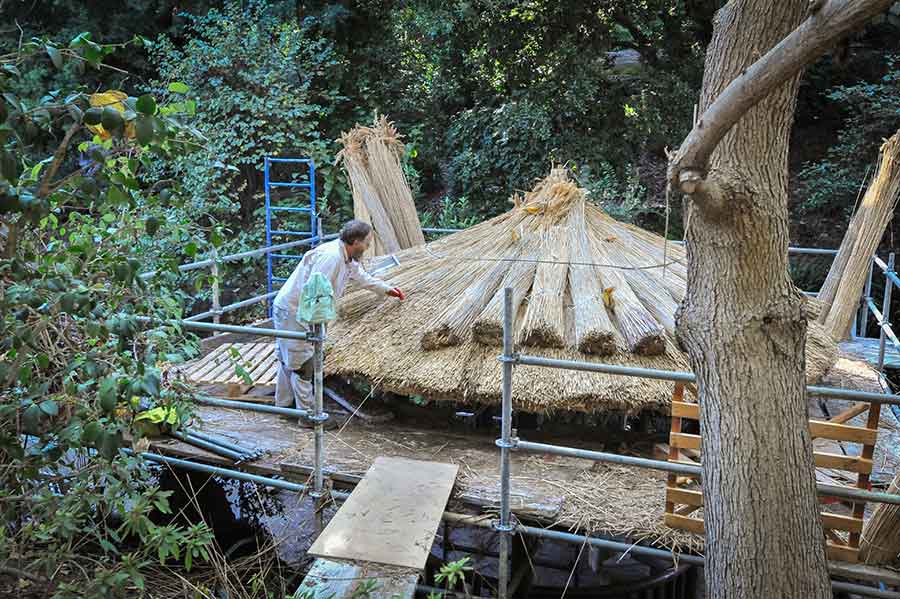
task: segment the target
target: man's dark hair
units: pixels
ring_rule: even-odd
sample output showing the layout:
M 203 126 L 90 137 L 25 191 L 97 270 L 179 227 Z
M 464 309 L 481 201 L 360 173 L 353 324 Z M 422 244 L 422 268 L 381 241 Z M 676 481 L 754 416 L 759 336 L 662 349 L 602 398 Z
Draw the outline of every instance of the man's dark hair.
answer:
M 357 241 L 365 239 L 369 235 L 373 228 L 367 223 L 361 220 L 353 219 L 344 224 L 340 232 L 340 240 L 349 245 Z

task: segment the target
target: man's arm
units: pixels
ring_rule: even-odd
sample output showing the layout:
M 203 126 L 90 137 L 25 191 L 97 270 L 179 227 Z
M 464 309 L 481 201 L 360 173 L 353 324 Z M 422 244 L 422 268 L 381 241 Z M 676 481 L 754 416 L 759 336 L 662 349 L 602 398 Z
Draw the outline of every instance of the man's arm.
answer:
M 394 288 L 383 281 L 371 275 L 364 270 L 359 263 L 355 261 L 351 261 L 349 268 L 350 278 L 364 288 L 378 295 L 388 295 Z

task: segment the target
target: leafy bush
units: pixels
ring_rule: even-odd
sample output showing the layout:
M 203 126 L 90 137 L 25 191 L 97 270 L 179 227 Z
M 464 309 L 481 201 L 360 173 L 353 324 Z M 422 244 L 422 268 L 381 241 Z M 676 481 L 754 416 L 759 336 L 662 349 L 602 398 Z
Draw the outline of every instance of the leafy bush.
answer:
M 828 149 L 826 156 L 820 161 L 806 164 L 799 173 L 800 189 L 803 199 L 802 210 L 809 212 L 815 211 L 830 212 L 836 211 L 851 212 L 867 173 L 871 174 L 880 146 L 880 141 L 896 132 L 900 125 L 900 56 L 890 56 L 887 61 L 886 72 L 878 83 L 865 82 L 853 85 L 835 87 L 827 96 L 828 100 L 837 104 L 844 110 L 847 116 L 838 134 L 838 141 Z
M 44 583 L 54 597 L 123 597 L 146 588 L 142 568 L 155 561 L 203 559 L 211 532 L 204 526 L 156 525 L 150 516 L 168 512 L 167 493 L 153 486 L 146 463 L 121 451 L 129 445 L 138 450 L 146 445 L 145 434 L 179 428 L 191 414 L 183 388 L 165 377 L 167 365 L 197 354 L 196 344 L 173 327 L 148 327 L 140 318 L 165 319 L 181 316 L 183 300 L 174 245 L 196 248 L 206 242 L 173 216 L 184 213 L 171 191 L 142 183 L 142 174 L 159 162 L 189 152 L 194 142 L 181 107 L 160 103 L 152 96 L 130 97 L 116 91 L 89 95 L 77 89 L 52 91 L 38 100 L 17 96 L 11 83 L 32 62 L 48 60 L 58 68 L 79 60 L 102 69 L 104 57 L 115 49 L 81 34 L 66 46 L 35 39 L 0 61 L 0 88 L 3 92 L 0 164 L 0 229 L 4 245 L 0 273 L 0 563 L 17 565 L 10 570 Z M 29 155 L 55 138 L 53 152 L 34 161 Z M 150 411 L 161 416 L 157 422 L 140 416 Z M 154 267 L 157 275 L 139 276 Z

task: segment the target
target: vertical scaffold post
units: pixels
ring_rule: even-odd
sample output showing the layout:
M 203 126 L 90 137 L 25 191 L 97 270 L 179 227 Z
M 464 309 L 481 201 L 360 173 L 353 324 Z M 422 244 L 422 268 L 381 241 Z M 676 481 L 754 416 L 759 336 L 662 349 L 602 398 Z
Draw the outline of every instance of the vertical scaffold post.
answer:
M 213 321 L 216 325 L 220 323 L 221 308 L 220 285 L 220 272 L 217 249 L 212 247 L 210 254 L 212 260 L 211 271 L 211 275 L 213 279 L 212 284 L 212 303 Z
M 314 474 L 314 483 L 312 495 L 316 504 L 315 508 L 317 532 L 321 533 L 324 527 L 323 501 L 324 495 L 323 491 L 324 485 L 323 467 L 324 463 L 324 424 L 328 417 L 323 408 L 323 377 L 324 357 L 325 327 L 323 323 L 318 323 L 312 328 L 315 336 L 314 347 L 314 412 L 313 419 L 315 423 L 315 438 L 314 457 L 315 461 Z
M 271 228 L 271 206 L 270 183 L 270 160 L 267 155 L 264 159 L 264 183 L 265 205 L 265 227 L 266 233 L 265 237 L 266 247 L 271 247 L 272 243 Z M 267 294 L 271 294 L 273 290 L 272 278 L 273 276 L 273 260 L 271 251 L 266 253 L 267 276 Z M 271 299 L 267 301 L 267 315 L 271 319 L 273 310 L 273 302 Z
M 869 309 L 868 301 L 871 297 L 871 289 L 874 265 L 874 256 L 869 265 L 869 270 L 867 280 L 861 300 L 861 305 L 858 318 L 859 322 L 857 329 L 857 337 L 866 338 L 866 333 Z
M 885 289 L 883 298 L 882 313 L 882 317 L 880 325 L 879 342 L 878 370 L 883 373 L 884 369 L 884 364 L 886 340 L 886 327 L 890 326 L 890 321 L 891 303 L 893 283 L 890 276 L 894 272 L 895 258 L 895 254 L 890 252 L 885 275 Z
M 510 519 L 510 449 L 516 445 L 512 433 L 512 376 L 514 356 L 513 351 L 513 324 L 514 320 L 512 296 L 512 289 L 507 286 L 504 291 L 502 376 L 502 399 L 501 438 L 495 442 L 500 448 L 500 521 L 495 527 L 499 534 L 498 599 L 507 599 L 510 566 L 509 561 L 511 534 L 515 528 Z

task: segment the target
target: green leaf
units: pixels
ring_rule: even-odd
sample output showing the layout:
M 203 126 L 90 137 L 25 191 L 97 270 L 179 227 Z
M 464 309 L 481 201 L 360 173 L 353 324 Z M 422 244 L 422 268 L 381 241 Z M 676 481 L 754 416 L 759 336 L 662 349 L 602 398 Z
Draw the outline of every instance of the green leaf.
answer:
M 52 46 L 46 45 L 46 50 L 53 64 L 58 70 L 62 69 L 64 60 L 62 55 L 58 49 Z
M 129 197 L 119 186 L 111 185 L 107 192 L 107 200 L 114 205 L 121 205 L 129 203 Z
M 196 242 L 191 241 L 185 245 L 184 250 L 185 254 L 190 257 L 194 257 L 197 253 L 198 249 Z
M 101 408 L 107 412 L 112 412 L 115 408 L 118 396 L 117 389 L 117 381 L 115 377 L 105 377 L 100 383 L 98 390 L 98 396 Z
M 135 120 L 135 135 L 138 143 L 144 146 L 148 145 L 153 141 L 154 135 L 154 129 L 153 122 L 150 118 L 143 116 Z
M 57 416 L 59 412 L 58 404 L 52 400 L 44 400 L 39 406 L 41 411 L 45 414 L 51 417 Z
M 22 422 L 26 431 L 31 434 L 38 434 L 42 412 L 40 408 L 37 404 L 32 403 L 24 412 L 22 416 Z
M 100 124 L 102 115 L 102 109 L 97 107 L 93 107 L 84 112 L 84 123 L 91 126 L 95 126 Z
M 117 218 L 115 214 L 111 213 L 106 213 L 100 218 L 103 222 L 108 224 L 114 222 Z
M 13 152 L 3 150 L 5 151 L 0 152 L 0 175 L 12 184 L 17 184 L 21 172 L 20 165 L 18 160 Z
M 185 83 L 181 82 L 171 82 L 168 87 L 168 91 L 179 94 L 187 94 L 190 89 Z
M 92 445 L 99 437 L 102 431 L 100 424 L 97 422 L 90 422 L 85 425 L 82 434 L 82 442 L 87 445 Z
M 156 105 L 156 101 L 153 95 L 149 94 L 144 94 L 138 98 L 135 105 L 138 112 L 142 113 L 148 116 L 153 116 L 156 112 L 157 107 Z
M 45 370 L 49 367 L 50 362 L 49 357 L 46 353 L 41 353 L 37 355 L 37 361 L 40 369 Z
M 145 229 L 146 233 L 150 236 L 154 236 L 158 230 L 160 225 L 159 219 L 153 216 L 151 216 L 146 219 L 145 224 Z
M 124 128 L 124 120 L 122 114 L 114 108 L 108 106 L 103 109 L 101 116 L 101 123 L 104 129 L 112 133 Z

